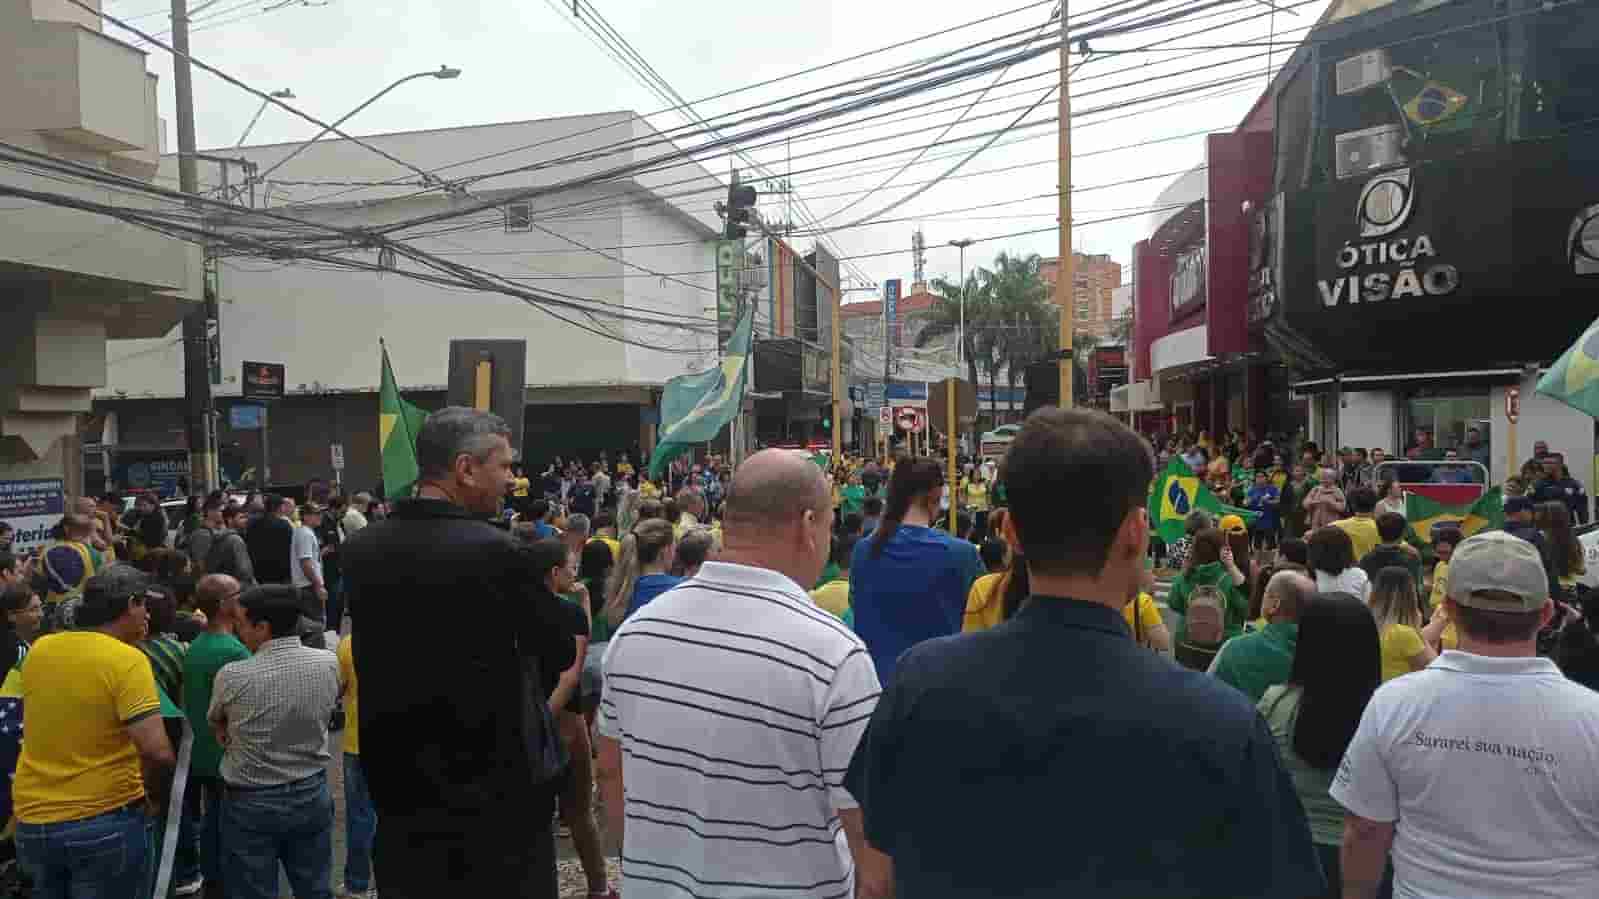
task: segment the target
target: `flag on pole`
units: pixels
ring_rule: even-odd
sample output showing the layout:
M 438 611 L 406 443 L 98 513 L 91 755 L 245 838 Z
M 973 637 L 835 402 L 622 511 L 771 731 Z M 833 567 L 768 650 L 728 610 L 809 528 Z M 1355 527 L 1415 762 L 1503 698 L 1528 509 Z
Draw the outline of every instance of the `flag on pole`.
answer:
M 380 340 L 382 363 L 379 418 L 380 428 L 379 442 L 381 455 L 381 470 L 386 498 L 409 498 L 418 478 L 419 470 L 416 455 L 416 436 L 429 413 L 402 399 L 392 371 L 386 348 Z
M 1502 489 L 1495 486 L 1470 505 L 1448 506 L 1427 497 L 1407 492 L 1405 516 L 1409 525 L 1422 542 L 1431 543 L 1435 527 L 1453 523 L 1461 532 L 1463 537 L 1469 537 L 1481 531 L 1503 527 L 1504 521 Z
M 1256 512 L 1223 503 L 1180 458 L 1173 458 L 1166 469 L 1155 478 L 1149 495 L 1148 508 L 1152 534 L 1170 544 L 1185 536 L 1185 521 L 1188 514 L 1196 510 L 1205 511 L 1215 518 L 1231 514 L 1240 516 L 1249 525 L 1259 516 Z
M 1599 419 L 1599 320 L 1596 320 L 1556 362 L 1537 384 L 1536 392 L 1553 398 Z
M 649 469 L 652 478 L 659 478 L 670 463 L 695 445 L 713 440 L 724 426 L 736 416 L 740 410 L 748 377 L 753 321 L 754 303 L 746 303 L 722 357 L 720 366 L 703 372 L 676 377 L 667 382 L 663 391 L 659 440 L 650 458 Z

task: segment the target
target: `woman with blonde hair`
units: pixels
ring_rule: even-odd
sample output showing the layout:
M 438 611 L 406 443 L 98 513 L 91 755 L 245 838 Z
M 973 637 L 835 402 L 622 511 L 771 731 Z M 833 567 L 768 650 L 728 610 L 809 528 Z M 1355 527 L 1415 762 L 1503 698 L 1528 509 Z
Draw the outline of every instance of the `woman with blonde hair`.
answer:
M 1384 682 L 1407 673 L 1425 668 L 1437 657 L 1420 632 L 1424 622 L 1415 580 L 1407 568 L 1400 566 L 1387 566 L 1378 571 L 1369 604 L 1378 626 L 1381 654 L 1382 678 Z
M 603 614 L 618 627 L 629 615 L 684 580 L 669 573 L 673 561 L 674 535 L 672 525 L 664 519 L 651 518 L 638 522 L 622 543 L 621 557 L 612 570 L 612 579 Z

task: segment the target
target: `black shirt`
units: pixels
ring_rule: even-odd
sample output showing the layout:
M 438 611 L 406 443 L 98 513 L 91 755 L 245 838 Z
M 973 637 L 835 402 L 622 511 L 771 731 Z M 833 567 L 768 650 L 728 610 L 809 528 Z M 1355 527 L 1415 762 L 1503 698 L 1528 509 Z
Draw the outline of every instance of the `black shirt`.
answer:
M 540 573 L 509 533 L 449 502 L 432 499 L 398 500 L 391 516 L 352 535 L 343 545 L 344 583 L 355 634 L 354 663 L 361 689 L 359 706 L 363 769 L 379 816 L 418 819 L 441 831 L 548 827 L 549 790 L 534 787 L 519 711 L 526 699 L 522 653 L 536 657 L 543 680 L 571 666 L 576 651 L 560 601 L 539 587 Z M 444 635 L 437 627 L 464 614 L 475 624 Z M 406 852 L 426 852 L 428 847 L 408 846 Z
M 845 785 L 862 806 L 867 838 L 894 859 L 897 895 L 955 897 L 1102 897 L 1118 899 L 1301 897 L 1321 895 L 1325 887 L 1303 810 L 1265 722 L 1242 693 L 1203 674 L 1187 670 L 1134 644 L 1120 614 L 1099 604 L 1036 596 L 1012 619 L 990 630 L 930 640 L 908 650 L 898 661 L 894 683 L 885 691 L 850 766 Z
M 243 537 L 250 556 L 255 581 L 259 584 L 292 584 L 290 561 L 294 528 L 288 520 L 274 516 L 264 516 L 249 525 Z

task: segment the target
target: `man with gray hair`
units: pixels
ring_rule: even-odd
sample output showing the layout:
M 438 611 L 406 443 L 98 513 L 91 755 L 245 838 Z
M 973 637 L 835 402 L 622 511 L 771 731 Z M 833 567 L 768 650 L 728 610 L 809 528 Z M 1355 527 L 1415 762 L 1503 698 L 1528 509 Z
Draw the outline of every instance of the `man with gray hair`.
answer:
M 1340 864 L 1345 899 L 1376 897 L 1391 850 L 1395 894 L 1409 897 L 1530 896 L 1575 899 L 1594 895 L 1594 853 L 1599 844 L 1599 821 L 1590 811 L 1599 801 L 1599 694 L 1567 679 L 1551 660 L 1536 656 L 1537 633 L 1552 617 L 1553 607 L 1542 557 L 1537 547 L 1505 531 L 1489 531 L 1460 542 L 1451 558 L 1445 607 L 1459 634 L 1459 650 L 1446 650 L 1426 668 L 1386 682 L 1372 695 L 1329 792 L 1346 810 Z
M 829 557 L 833 513 L 822 471 L 803 455 L 777 449 L 759 452 L 740 465 L 725 499 L 724 548 L 718 561 L 706 561 L 697 574 L 632 614 L 611 639 L 604 663 L 605 679 L 599 726 L 599 778 L 610 837 L 625 839 L 622 894 L 630 899 L 675 899 L 706 884 L 745 895 L 884 896 L 890 887 L 889 861 L 865 842 L 860 809 L 841 781 L 881 691 L 876 672 L 861 640 L 807 595 Z
M 1316 584 L 1303 571 L 1283 570 L 1275 573 L 1268 582 L 1264 592 L 1261 613 L 1268 623 L 1263 629 L 1233 638 L 1223 645 L 1210 666 L 1209 673 L 1241 691 L 1254 703 L 1258 703 L 1269 687 L 1288 681 L 1292 668 L 1297 640 L 1299 616 L 1315 597 Z
M 584 547 L 591 535 L 592 526 L 590 517 L 582 513 L 574 513 L 566 517 L 566 528 L 561 532 L 560 537 L 574 556 L 580 556 Z
M 548 691 L 575 659 L 575 642 L 560 600 L 537 588 L 546 576 L 509 533 L 493 524 L 512 479 L 510 430 L 499 416 L 465 407 L 449 407 L 429 415 L 415 439 L 419 476 L 415 498 L 396 500 L 392 515 L 361 530 L 343 545 L 344 574 L 354 638 L 354 668 L 360 685 L 359 720 L 362 765 L 386 845 L 400 848 L 376 853 L 375 873 L 386 899 L 465 894 L 556 897 L 555 852 L 551 824 L 555 791 L 546 732 Z M 445 604 L 467 601 L 485 625 L 465 640 L 431 641 L 421 629 Z

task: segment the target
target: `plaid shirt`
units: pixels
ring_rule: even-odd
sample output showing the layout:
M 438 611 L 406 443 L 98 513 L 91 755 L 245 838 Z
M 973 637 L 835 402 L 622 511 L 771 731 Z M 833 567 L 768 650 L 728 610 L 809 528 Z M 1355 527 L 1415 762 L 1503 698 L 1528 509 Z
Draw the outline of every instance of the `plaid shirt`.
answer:
M 229 786 L 248 788 L 268 787 L 291 783 L 323 772 L 329 759 L 328 724 L 339 694 L 339 670 L 335 653 L 303 647 L 297 636 L 274 638 L 259 648 L 252 657 L 225 665 L 217 675 L 208 716 L 210 721 L 226 723 L 227 743 L 219 771 Z

